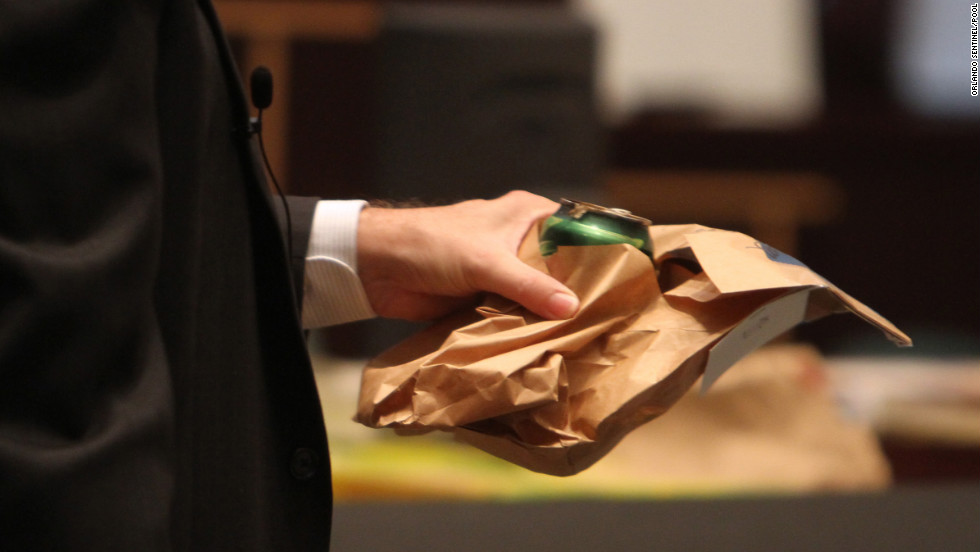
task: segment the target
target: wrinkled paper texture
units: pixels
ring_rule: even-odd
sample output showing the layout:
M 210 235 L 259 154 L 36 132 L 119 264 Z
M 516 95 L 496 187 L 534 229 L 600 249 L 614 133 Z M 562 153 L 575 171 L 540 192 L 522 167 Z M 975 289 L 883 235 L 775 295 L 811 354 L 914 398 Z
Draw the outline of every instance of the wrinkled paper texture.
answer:
M 909 338 L 890 323 L 792 258 L 743 234 L 695 225 L 651 226 L 655 263 L 629 245 L 563 247 L 545 259 L 538 254 L 537 229 L 530 231 L 518 253 L 524 261 L 563 282 L 580 297 L 580 311 L 570 320 L 544 320 L 510 300 L 491 295 L 476 309 L 451 315 L 371 360 L 364 369 L 356 420 L 369 427 L 392 428 L 408 434 L 438 429 L 453 432 L 458 439 L 534 471 L 558 475 L 576 474 L 602 457 L 630 431 L 665 412 L 711 367 L 713 380 L 745 354 L 794 325 L 835 312 L 850 311 L 874 325 L 899 345 L 911 345 Z M 721 345 L 712 358 L 714 345 Z

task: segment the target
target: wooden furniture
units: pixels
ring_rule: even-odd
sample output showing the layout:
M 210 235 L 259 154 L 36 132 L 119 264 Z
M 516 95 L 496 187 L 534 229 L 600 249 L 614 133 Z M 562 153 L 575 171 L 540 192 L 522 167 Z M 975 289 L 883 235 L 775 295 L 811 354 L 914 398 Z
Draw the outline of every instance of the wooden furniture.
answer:
M 291 46 L 295 41 L 307 39 L 367 42 L 374 39 L 380 27 L 381 7 L 377 1 L 353 0 L 327 2 L 308 0 L 271 1 L 267 0 L 216 0 L 215 5 L 227 33 L 242 44 L 241 65 L 246 74 L 259 65 L 267 66 L 275 78 L 274 101 L 268 110 L 272 115 L 263 119 L 263 139 L 270 162 L 283 182 L 289 182 L 288 163 L 290 105 L 292 78 Z
M 750 235 L 790 255 L 797 255 L 800 230 L 805 226 L 829 223 L 842 212 L 845 197 L 833 182 L 817 174 L 737 171 L 695 171 L 618 170 L 611 173 L 605 181 L 605 192 L 610 204 L 627 209 L 638 215 L 651 219 L 655 224 L 666 222 L 696 222 L 702 224 L 743 229 Z
M 978 485 L 972 482 L 949 486 L 915 487 L 876 493 L 736 497 L 719 500 L 517 502 L 377 503 L 338 504 L 335 508 L 331 550 L 342 552 L 360 550 L 398 550 L 402 552 L 563 550 L 567 552 L 607 550 L 619 551 L 680 550 L 690 551 L 749 550 L 760 552 L 848 550 L 902 552 L 929 550 L 958 551 L 977 550 L 980 545 L 980 495 Z

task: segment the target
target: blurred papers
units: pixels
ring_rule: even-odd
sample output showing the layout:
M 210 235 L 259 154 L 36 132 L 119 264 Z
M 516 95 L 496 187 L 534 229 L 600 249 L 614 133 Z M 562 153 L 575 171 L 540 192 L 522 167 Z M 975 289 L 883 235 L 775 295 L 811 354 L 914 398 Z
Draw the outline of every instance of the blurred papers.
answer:
M 520 500 L 592 498 L 615 499 L 661 498 L 742 494 L 874 490 L 890 485 L 890 471 L 870 425 L 841 414 L 821 358 L 812 348 L 798 345 L 770 345 L 745 357 L 705 396 L 692 389 L 666 414 L 626 436 L 600 463 L 577 475 L 561 478 L 535 473 L 452 440 L 442 431 L 408 438 L 367 428 L 349 421 L 362 363 L 319 358 L 318 376 L 329 431 L 335 497 L 340 501 L 428 499 L 453 500 Z

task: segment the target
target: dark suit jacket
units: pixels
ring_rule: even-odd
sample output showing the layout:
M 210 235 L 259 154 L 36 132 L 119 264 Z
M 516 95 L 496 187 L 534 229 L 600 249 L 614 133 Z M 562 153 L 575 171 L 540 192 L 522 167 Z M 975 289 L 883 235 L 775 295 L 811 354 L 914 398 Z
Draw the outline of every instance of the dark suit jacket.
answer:
M 66 0 L 59 2 L 0 0 L 0 550 L 319 550 L 327 547 L 331 512 L 326 442 L 318 399 L 298 321 L 282 237 L 246 132 L 248 108 L 210 6 L 190 0 Z M 296 200 L 293 215 L 298 250 L 304 249 L 313 203 Z

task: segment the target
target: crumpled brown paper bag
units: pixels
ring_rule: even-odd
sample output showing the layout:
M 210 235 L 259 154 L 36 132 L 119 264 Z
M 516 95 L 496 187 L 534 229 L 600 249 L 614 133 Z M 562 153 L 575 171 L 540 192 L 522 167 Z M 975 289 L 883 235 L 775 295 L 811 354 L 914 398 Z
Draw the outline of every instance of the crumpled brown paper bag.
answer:
M 518 254 L 525 262 L 557 278 L 578 294 L 582 307 L 570 320 L 544 320 L 511 301 L 491 295 L 477 309 L 452 315 L 371 360 L 364 369 L 356 420 L 368 426 L 414 432 L 436 429 L 454 432 L 456 438 L 529 469 L 556 475 L 572 475 L 595 463 L 633 429 L 667 411 L 704 373 L 708 385 L 742 356 L 798 323 L 847 309 L 876 326 L 899 345 L 910 345 L 910 339 L 893 325 L 793 259 L 740 233 L 692 225 L 651 226 L 655 263 L 629 245 L 562 247 L 552 257 L 540 257 L 536 229 L 529 233 Z

